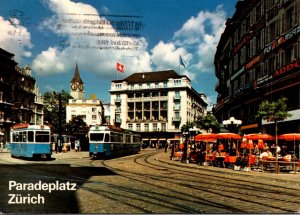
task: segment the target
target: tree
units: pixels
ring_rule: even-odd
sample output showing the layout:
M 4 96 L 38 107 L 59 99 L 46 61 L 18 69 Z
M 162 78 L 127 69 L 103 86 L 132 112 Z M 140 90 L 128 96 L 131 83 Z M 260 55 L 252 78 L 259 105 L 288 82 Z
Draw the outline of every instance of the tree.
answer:
M 70 122 L 65 125 L 64 128 L 69 134 L 72 134 L 74 132 L 86 132 L 88 128 L 86 123 L 83 119 L 83 116 L 76 116 L 72 118 Z
M 219 124 L 217 120 L 213 114 L 209 114 L 205 115 L 204 114 L 199 116 L 196 123 L 197 125 L 198 126 L 203 129 L 207 131 L 208 133 L 209 129 L 210 129 L 214 130 L 218 128 Z
M 181 126 L 181 132 L 188 132 L 190 128 L 193 128 L 194 124 L 192 123 L 188 123 Z
M 278 173 L 278 155 L 277 151 L 278 141 L 278 122 L 292 116 L 292 114 L 288 113 L 288 107 L 286 103 L 287 102 L 287 98 L 283 97 L 275 101 L 271 102 L 267 101 L 263 101 L 259 106 L 259 108 L 256 117 L 262 119 L 269 121 L 273 121 L 275 124 L 275 139 L 276 151 L 276 155 L 275 159 L 276 161 L 276 170 Z
M 66 124 L 66 105 L 68 104 L 68 100 L 72 98 L 69 93 L 64 90 L 60 91 L 62 92 L 51 91 L 53 92 L 48 92 L 44 93 L 43 97 L 44 105 L 44 121 L 49 123 L 53 132 L 58 132 L 59 124 L 59 95 L 61 95 L 62 107 L 61 120 L 62 118 L 62 124 Z

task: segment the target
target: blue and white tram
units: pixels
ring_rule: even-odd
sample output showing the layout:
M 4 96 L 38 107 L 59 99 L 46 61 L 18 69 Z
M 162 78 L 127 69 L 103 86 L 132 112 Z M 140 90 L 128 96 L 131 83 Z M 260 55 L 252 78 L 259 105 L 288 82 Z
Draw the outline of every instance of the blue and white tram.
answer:
M 91 127 L 88 134 L 89 142 L 89 153 L 91 158 L 98 158 L 117 157 L 126 155 L 133 154 L 140 152 L 141 148 L 141 137 L 138 133 L 113 126 L 100 126 L 96 125 Z
M 17 124 L 12 127 L 10 133 L 10 148 L 11 156 L 14 157 L 39 158 L 44 158 L 51 159 L 51 132 L 49 126 L 41 125 Z

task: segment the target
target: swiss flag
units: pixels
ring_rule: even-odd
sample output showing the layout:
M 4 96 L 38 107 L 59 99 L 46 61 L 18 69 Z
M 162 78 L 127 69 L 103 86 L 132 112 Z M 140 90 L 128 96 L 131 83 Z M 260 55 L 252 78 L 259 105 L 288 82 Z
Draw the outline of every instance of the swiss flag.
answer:
M 116 66 L 117 71 L 124 73 L 124 70 L 125 68 L 123 64 L 117 63 Z

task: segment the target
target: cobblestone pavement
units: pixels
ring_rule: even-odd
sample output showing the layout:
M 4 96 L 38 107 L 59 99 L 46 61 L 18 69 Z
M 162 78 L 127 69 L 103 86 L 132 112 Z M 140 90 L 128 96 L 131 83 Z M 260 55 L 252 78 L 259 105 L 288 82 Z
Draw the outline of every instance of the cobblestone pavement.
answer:
M 293 174 L 283 173 L 279 174 L 256 172 L 240 172 L 229 169 L 191 164 L 170 160 L 170 154 L 160 150 L 146 149 L 139 154 L 119 158 L 104 160 L 90 160 L 87 152 L 73 152 L 53 154 L 53 159 L 49 161 L 36 161 L 10 158 L 8 153 L 0 153 L 0 213 L 119 213 L 247 213 L 293 213 L 300 212 L 300 174 Z M 76 191 L 66 190 L 57 190 L 50 193 L 46 191 L 19 190 L 13 189 L 9 191 L 9 184 L 12 180 L 18 183 L 42 183 L 49 184 L 57 182 L 62 184 L 77 183 Z M 19 193 L 25 196 L 41 194 L 45 199 L 45 204 L 8 204 L 8 194 Z

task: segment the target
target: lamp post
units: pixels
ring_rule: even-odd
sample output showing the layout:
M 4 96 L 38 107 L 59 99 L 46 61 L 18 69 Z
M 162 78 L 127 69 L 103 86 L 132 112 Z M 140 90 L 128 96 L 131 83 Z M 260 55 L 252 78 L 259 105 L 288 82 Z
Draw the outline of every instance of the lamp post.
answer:
M 241 122 L 243 121 L 235 119 L 234 117 L 230 117 L 228 120 L 224 120 L 222 124 L 230 130 L 228 131 L 234 132 L 236 127 L 237 129 L 238 127 L 239 126 L 243 123 Z
M 188 129 L 184 131 L 183 132 L 183 137 L 185 137 L 184 147 L 183 152 L 182 162 L 188 162 L 187 159 L 187 153 L 188 143 L 189 135 L 189 131 Z

